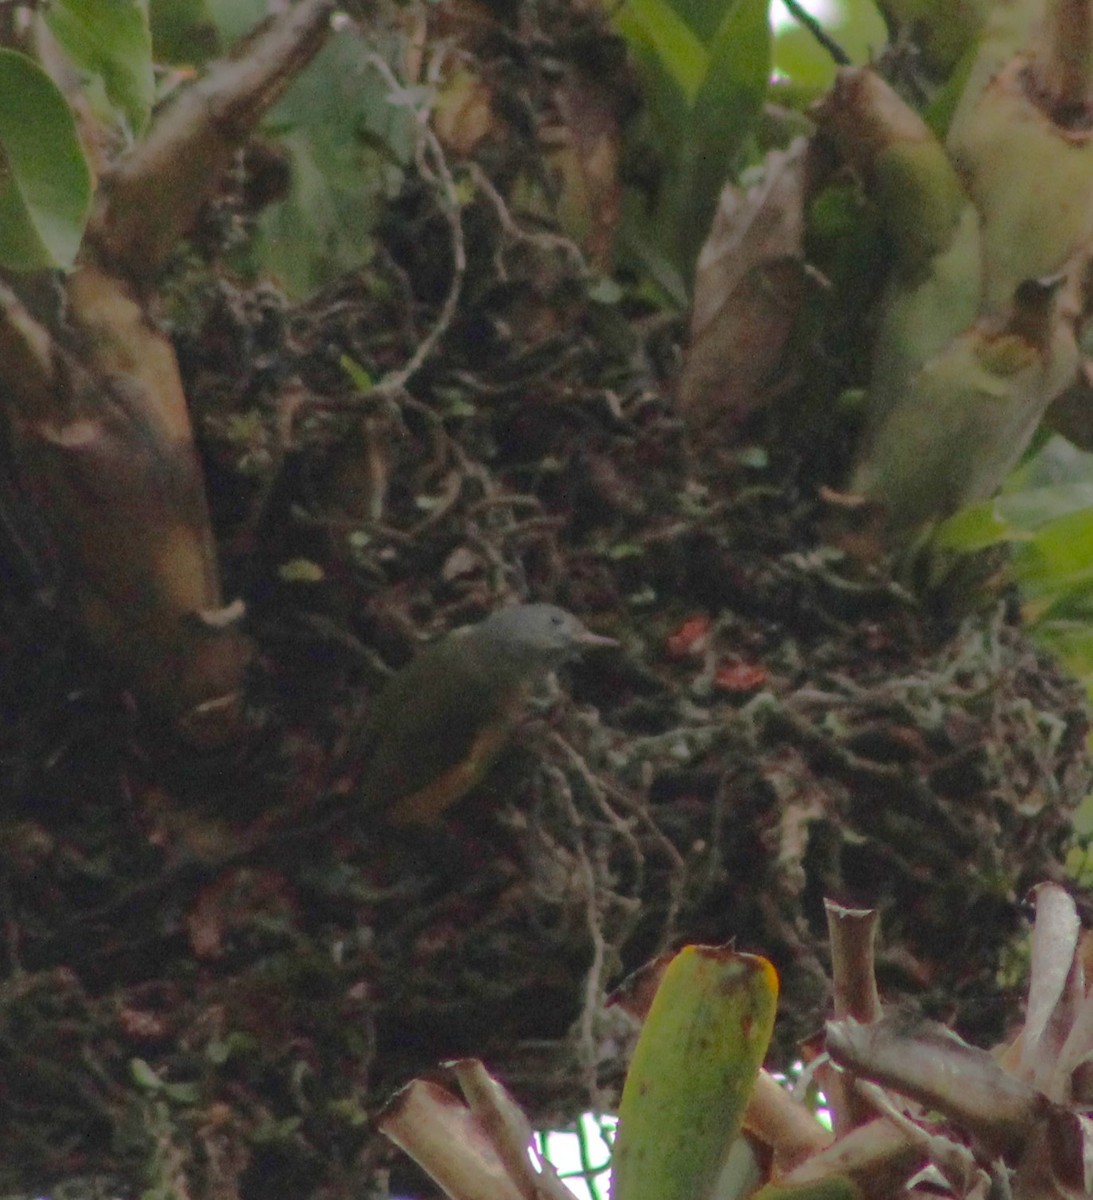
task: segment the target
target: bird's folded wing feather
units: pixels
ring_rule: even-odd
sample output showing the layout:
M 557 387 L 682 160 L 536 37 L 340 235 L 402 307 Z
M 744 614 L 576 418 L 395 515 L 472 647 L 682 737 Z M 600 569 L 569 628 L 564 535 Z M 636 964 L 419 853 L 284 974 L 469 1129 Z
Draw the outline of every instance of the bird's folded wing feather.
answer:
M 470 648 L 448 639 L 429 648 L 394 678 L 380 696 L 366 734 L 360 791 L 366 808 L 387 812 L 398 802 L 442 780 L 449 773 L 483 757 L 478 742 L 484 731 L 504 720 L 507 697 L 487 682 L 479 664 L 467 655 Z M 462 791 L 475 782 L 472 778 L 461 786 Z M 475 764 L 475 769 L 482 770 L 485 764 Z

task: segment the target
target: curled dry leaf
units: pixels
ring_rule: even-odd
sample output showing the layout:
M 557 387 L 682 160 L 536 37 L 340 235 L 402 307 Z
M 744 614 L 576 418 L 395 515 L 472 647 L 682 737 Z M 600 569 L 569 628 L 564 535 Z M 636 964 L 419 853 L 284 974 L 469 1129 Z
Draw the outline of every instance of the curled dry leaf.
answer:
M 749 413 L 767 403 L 778 388 L 783 372 L 783 355 L 805 293 L 806 277 L 803 244 L 808 173 L 808 142 L 800 137 L 786 150 L 769 154 L 761 182 L 746 193 L 731 185 L 723 190 L 711 230 L 697 262 L 690 340 L 679 388 L 678 404 L 692 431 L 734 427 Z
M 554 105 L 561 123 L 550 131 L 553 144 L 548 159 L 560 185 L 559 202 L 563 228 L 576 239 L 592 264 L 599 269 L 610 268 L 616 228 L 621 214 L 622 187 L 619 169 L 622 142 L 620 122 L 611 92 L 602 81 L 570 71 L 560 81 L 553 94 Z
M 530 1149 L 534 1143 L 534 1135 L 527 1117 L 504 1087 L 487 1072 L 481 1061 L 474 1059 L 452 1061 L 448 1066 L 455 1077 L 471 1112 L 487 1133 L 501 1161 L 522 1195 L 539 1200 L 569 1200 L 569 1191 L 556 1175 L 552 1166 Z
M 671 659 L 680 659 L 690 656 L 699 656 L 707 647 L 711 621 L 707 615 L 700 614 L 687 618 L 666 640 L 666 652 Z
M 834 1139 L 834 1133 L 819 1122 L 811 1111 L 765 1070 L 760 1070 L 744 1117 L 743 1128 L 756 1139 L 771 1148 L 776 1172 L 781 1176 L 830 1147 Z
M 872 1196 L 890 1195 L 925 1164 L 926 1156 L 921 1147 L 910 1142 L 903 1131 L 884 1119 L 878 1119 L 850 1131 L 802 1162 L 784 1175 L 781 1182 L 788 1188 L 820 1184 L 833 1177 L 848 1177 L 867 1190 L 866 1194 Z
M 531 1155 L 532 1131 L 523 1113 L 503 1087 L 488 1074 L 479 1060 L 465 1059 L 444 1064 L 459 1082 L 466 1104 L 435 1082 L 417 1078 L 395 1095 L 379 1116 L 378 1127 L 393 1143 L 409 1154 L 452 1200 L 566 1200 L 571 1194 L 548 1163 Z
M 434 130 L 444 147 L 457 156 L 469 156 L 492 131 L 495 120 L 492 107 L 493 99 L 489 85 L 476 73 L 465 67 L 460 67 L 452 73 L 441 88 L 433 115 Z
M 1029 990 L 1020 1059 L 1017 1075 L 1038 1089 L 1049 1093 L 1056 1063 L 1079 1010 L 1084 993 L 1082 966 L 1076 956 L 1081 930 L 1076 906 L 1064 889 L 1057 884 L 1045 883 L 1034 889 L 1036 917 L 1032 938 Z
M 522 1200 L 521 1193 L 506 1171 L 490 1138 L 470 1109 L 448 1090 L 431 1081 L 416 1079 L 399 1092 L 379 1115 L 378 1127 L 385 1136 L 411 1156 L 448 1196 L 462 1200 Z
M 756 691 L 769 681 L 769 671 L 760 663 L 726 663 L 719 667 L 714 674 L 713 685 L 719 690 L 732 693 L 743 694 Z
M 1044 1096 L 1002 1068 L 989 1052 L 970 1046 L 948 1029 L 935 1023 L 894 1014 L 864 1026 L 851 1018 L 827 1024 L 827 1048 L 834 1061 L 845 1069 L 882 1084 L 947 1115 L 996 1152 L 1017 1153 L 1024 1147 L 1030 1130 L 1050 1105 Z

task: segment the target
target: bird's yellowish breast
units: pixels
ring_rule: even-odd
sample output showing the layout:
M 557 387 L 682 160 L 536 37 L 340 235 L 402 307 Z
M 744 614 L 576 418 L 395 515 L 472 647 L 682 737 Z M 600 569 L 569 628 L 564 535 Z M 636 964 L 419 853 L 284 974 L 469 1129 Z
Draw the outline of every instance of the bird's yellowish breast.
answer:
M 475 738 L 468 753 L 462 760 L 439 775 L 422 788 L 397 800 L 388 811 L 387 818 L 394 825 L 425 824 L 436 824 L 445 811 L 465 795 L 480 782 L 509 737 L 512 725 L 507 721 L 497 721 L 481 731 Z

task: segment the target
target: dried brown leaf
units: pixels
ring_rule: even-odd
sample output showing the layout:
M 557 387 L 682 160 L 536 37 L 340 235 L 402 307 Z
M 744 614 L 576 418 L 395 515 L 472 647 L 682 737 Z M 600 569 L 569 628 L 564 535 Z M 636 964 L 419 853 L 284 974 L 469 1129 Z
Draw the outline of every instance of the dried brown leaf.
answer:
M 786 1186 L 814 1183 L 832 1176 L 845 1175 L 860 1183 L 866 1196 L 888 1196 L 926 1163 L 926 1156 L 921 1147 L 910 1143 L 903 1132 L 888 1121 L 880 1119 L 853 1130 L 788 1173 L 781 1181 Z
M 511 1177 L 528 1200 L 570 1200 L 571 1193 L 558 1178 L 549 1164 L 538 1160 L 541 1169 L 537 1169 L 529 1155 L 529 1149 L 533 1144 L 533 1131 L 524 1113 L 498 1081 L 490 1076 L 479 1059 L 465 1059 L 448 1064 L 460 1085 L 471 1111 L 486 1131 Z
M 756 1139 L 771 1147 L 776 1172 L 780 1174 L 791 1170 L 832 1144 L 834 1133 L 819 1123 L 814 1114 L 766 1071 L 760 1070 L 744 1118 L 744 1129 Z
M 622 184 L 619 169 L 622 142 L 621 129 L 612 93 L 602 82 L 570 71 L 555 90 L 553 100 L 562 123 L 556 131 L 558 146 L 547 157 L 562 181 L 560 206 L 564 227 L 576 237 L 593 265 L 605 270 L 610 265 L 615 233 L 621 213 Z
M 1050 1088 L 1060 1053 L 1073 1027 L 1084 992 L 1082 967 L 1077 955 L 1081 927 L 1074 902 L 1064 889 L 1054 884 L 1044 884 L 1035 889 L 1036 917 L 1033 933 L 1027 1011 L 1018 1075 L 1044 1092 Z
M 732 426 L 772 397 L 784 372 L 783 355 L 805 293 L 806 277 L 803 246 L 808 143 L 801 137 L 786 150 L 769 154 L 761 183 L 745 193 L 730 185 L 722 193 L 711 231 L 698 259 L 690 341 L 679 389 L 679 407 L 692 430 Z
M 380 1115 L 378 1123 L 381 1132 L 413 1158 L 452 1200 L 527 1200 L 510 1177 L 483 1125 L 460 1100 L 438 1084 L 423 1080 L 414 1080 L 394 1096 Z
M 1039 1117 L 1051 1107 L 1043 1095 L 1002 1068 L 988 1052 L 970 1046 L 950 1030 L 935 1023 L 893 1015 L 864 1026 L 850 1019 L 827 1024 L 827 1047 L 833 1059 L 843 1067 L 919 1101 L 946 1114 L 996 1151 L 1019 1152 Z

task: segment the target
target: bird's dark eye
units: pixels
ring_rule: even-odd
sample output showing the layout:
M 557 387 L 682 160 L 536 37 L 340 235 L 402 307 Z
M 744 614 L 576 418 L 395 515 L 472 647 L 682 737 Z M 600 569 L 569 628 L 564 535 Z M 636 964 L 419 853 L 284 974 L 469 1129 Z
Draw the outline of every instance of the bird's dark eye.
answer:
M 554 614 L 551 619 L 554 626 L 559 626 L 563 624 L 563 617 L 559 614 Z

